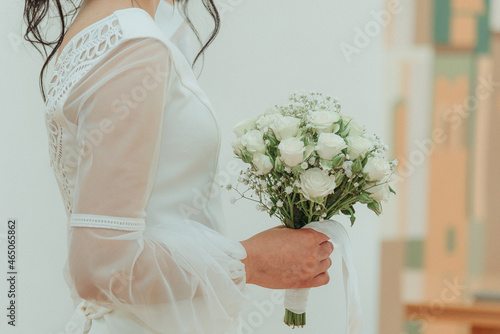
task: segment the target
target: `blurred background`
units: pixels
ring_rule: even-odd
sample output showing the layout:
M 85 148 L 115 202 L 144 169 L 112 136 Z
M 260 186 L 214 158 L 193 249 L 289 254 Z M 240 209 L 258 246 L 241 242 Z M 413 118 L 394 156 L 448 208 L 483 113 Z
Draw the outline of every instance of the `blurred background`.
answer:
M 392 146 L 396 157 L 400 160 L 397 207 L 391 218 L 387 217 L 381 242 L 380 333 L 398 333 L 402 326 L 400 313 L 419 320 L 406 323 L 406 333 L 499 333 L 500 271 L 500 219 L 498 214 L 499 158 L 499 140 L 497 127 L 500 123 L 500 75 L 500 2 L 483 0 L 420 0 L 408 2 L 410 9 L 396 16 L 385 32 L 384 40 L 386 60 L 386 105 L 392 112 Z M 496 325 L 489 324 L 495 318 Z
M 236 181 L 240 164 L 233 156 L 230 144 L 234 138 L 232 127 L 241 119 L 259 114 L 275 104 L 286 103 L 289 92 L 305 89 L 338 97 L 345 112 L 366 126 L 369 133 L 378 133 L 390 148 L 389 156 L 400 159 L 395 187 L 397 194 L 386 203 L 380 217 L 361 207 L 357 208 L 357 220 L 353 228 L 343 216 L 337 219 L 346 225 L 352 241 L 362 300 L 364 334 L 440 333 L 453 334 L 498 334 L 500 330 L 500 200 L 500 131 L 500 2 L 496 0 L 358 0 L 345 1 L 251 0 L 217 0 L 222 19 L 222 31 L 207 52 L 199 80 L 219 115 L 222 133 L 220 175 L 229 180 Z M 74 310 L 62 274 L 66 253 L 66 219 L 62 202 L 49 162 L 43 105 L 38 86 L 38 76 L 43 60 L 22 38 L 25 26 L 22 20 L 23 0 L 7 0 L 0 3 L 0 92 L 1 96 L 0 149 L 0 304 L 3 311 L 7 306 L 7 259 L 5 238 L 7 219 L 18 219 L 18 321 L 16 327 L 7 325 L 6 316 L 1 314 L 0 333 L 67 333 L 65 326 Z M 252 305 L 241 314 L 237 334 L 300 333 L 345 333 L 345 308 L 340 259 L 334 251 L 330 285 L 311 290 L 307 326 L 302 329 L 290 329 L 283 324 L 282 292 L 248 286 L 254 297 Z M 222 191 L 228 235 L 240 241 L 280 223 L 259 212 L 249 203 L 230 204 L 231 192 Z M 203 34 L 210 30 L 209 21 L 199 8 L 191 11 L 196 25 Z

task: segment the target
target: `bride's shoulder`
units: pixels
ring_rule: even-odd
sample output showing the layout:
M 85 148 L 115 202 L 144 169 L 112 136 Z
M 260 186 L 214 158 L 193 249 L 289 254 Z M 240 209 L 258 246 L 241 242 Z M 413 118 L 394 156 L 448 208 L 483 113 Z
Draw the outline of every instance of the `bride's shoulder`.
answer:
M 126 8 L 128 9 L 116 11 L 115 15 L 118 19 L 120 25 L 122 36 L 122 42 L 130 41 L 131 42 L 139 40 L 149 40 L 158 45 L 160 45 L 170 52 L 175 52 L 170 41 L 151 16 L 145 11 L 139 8 Z
M 115 15 L 118 19 L 121 30 L 122 45 L 116 49 L 114 53 L 119 53 L 125 49 L 129 58 L 145 57 L 157 59 L 159 61 L 167 60 L 174 71 L 185 83 L 191 80 L 196 80 L 191 66 L 185 55 L 180 50 L 170 39 L 154 19 L 145 11 L 139 8 L 128 8 L 128 9 L 116 11 Z

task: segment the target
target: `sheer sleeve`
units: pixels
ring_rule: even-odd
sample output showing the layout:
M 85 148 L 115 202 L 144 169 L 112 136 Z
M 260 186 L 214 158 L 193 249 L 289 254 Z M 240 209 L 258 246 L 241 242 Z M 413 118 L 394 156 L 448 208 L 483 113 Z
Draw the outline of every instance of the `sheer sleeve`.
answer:
M 168 91 L 175 74 L 168 48 L 159 40 L 143 38 L 121 44 L 83 80 L 73 93 L 79 97 L 71 103 L 79 107 L 73 115 L 77 129 L 76 138 L 79 153 L 70 219 L 68 260 L 65 269 L 65 277 L 73 295 L 109 309 L 131 312 L 153 330 L 162 333 L 218 333 L 235 319 L 239 311 L 248 301 L 245 285 L 244 264 L 240 261 L 247 255 L 239 242 L 225 237 L 195 221 L 170 221 L 160 228 L 148 230 L 146 214 L 147 203 L 151 194 L 157 168 L 164 109 L 168 102 Z

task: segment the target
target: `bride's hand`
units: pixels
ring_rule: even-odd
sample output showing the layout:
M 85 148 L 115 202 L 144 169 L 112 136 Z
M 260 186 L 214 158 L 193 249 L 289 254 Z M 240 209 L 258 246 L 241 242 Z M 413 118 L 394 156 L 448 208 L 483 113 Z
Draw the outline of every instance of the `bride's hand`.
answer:
M 262 232 L 246 240 L 241 242 L 247 252 L 247 257 L 243 261 L 247 275 L 247 283 L 273 289 L 308 288 L 324 285 L 329 282 L 329 276 L 327 270 L 331 265 L 330 255 L 333 251 L 333 246 L 326 235 L 311 229 L 302 229 L 296 230 L 278 226 Z

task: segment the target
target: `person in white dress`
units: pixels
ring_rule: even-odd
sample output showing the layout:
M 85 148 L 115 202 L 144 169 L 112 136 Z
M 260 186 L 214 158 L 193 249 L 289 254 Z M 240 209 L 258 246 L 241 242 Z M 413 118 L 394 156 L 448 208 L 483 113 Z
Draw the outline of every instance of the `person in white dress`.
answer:
M 291 230 L 280 227 L 273 228 L 240 242 L 223 235 L 224 220 L 221 214 L 220 187 L 215 182 L 221 140 L 216 115 L 206 95 L 198 84 L 190 63 L 192 56 L 184 32 L 187 23 L 171 12 L 172 6 L 159 0 L 139 0 L 133 4 L 118 0 L 88 0 L 83 3 L 77 18 L 65 34 L 49 81 L 45 103 L 51 162 L 64 202 L 68 220 L 68 256 L 63 272 L 76 308 L 73 316 L 66 326 L 66 332 L 98 334 L 111 333 L 224 333 L 235 328 L 238 315 L 250 299 L 245 284 L 254 284 L 273 289 L 317 287 L 327 283 L 333 247 L 324 234 L 311 230 Z M 25 17 L 33 19 L 34 3 L 41 2 L 27 0 Z

